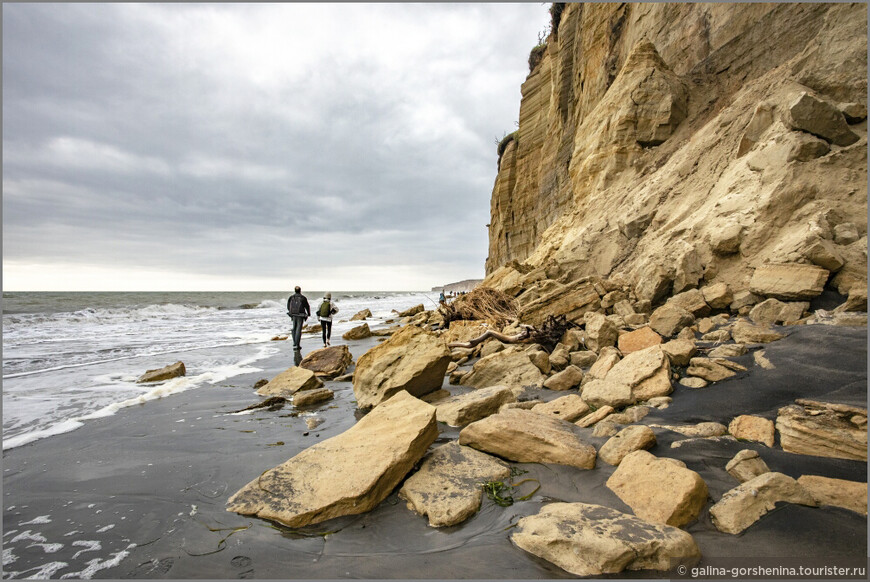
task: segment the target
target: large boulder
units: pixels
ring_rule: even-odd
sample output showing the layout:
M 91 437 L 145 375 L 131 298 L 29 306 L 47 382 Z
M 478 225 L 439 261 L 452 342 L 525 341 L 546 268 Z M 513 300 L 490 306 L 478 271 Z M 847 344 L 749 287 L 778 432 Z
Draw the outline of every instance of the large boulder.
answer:
M 580 385 L 584 376 L 581 368 L 571 365 L 562 371 L 555 374 L 544 381 L 543 386 L 548 389 L 558 391 L 569 390 Z
M 343 339 L 348 341 L 365 339 L 371 337 L 372 333 L 367 323 L 362 323 L 364 324 L 359 325 L 344 333 L 342 336 Z
M 600 380 L 596 379 L 591 381 L 583 386 L 581 394 L 583 400 L 590 405 L 597 407 L 610 406 L 614 408 L 619 408 L 635 402 L 631 387 L 626 384 L 605 379 Z
M 706 484 L 699 474 L 686 468 L 681 462 L 672 459 L 658 458 L 644 450 L 637 450 L 625 456 L 606 484 L 622 501 L 629 505 L 638 517 L 656 523 L 662 523 L 679 527 L 696 519 L 707 502 L 708 489 Z
M 350 321 L 360 321 L 365 320 L 369 317 L 372 317 L 372 312 L 367 308 L 360 311 L 351 317 Z
M 626 456 L 630 453 L 639 450 L 649 449 L 656 444 L 656 438 L 654 433 L 650 427 L 642 425 L 631 425 L 623 429 L 614 436 L 609 439 L 599 450 L 599 458 L 603 461 L 611 465 L 619 465 Z
M 734 456 L 726 465 L 726 471 L 733 477 L 742 483 L 752 479 L 762 474 L 769 472 L 771 470 L 755 450 L 747 449 L 743 449 Z
M 450 359 L 450 352 L 445 342 L 434 334 L 413 326 L 407 326 L 396 333 L 383 343 L 372 348 L 358 359 L 353 378 L 353 388 L 359 408 L 365 409 L 376 406 L 396 393 L 404 390 L 415 396 L 420 396 L 439 389 L 442 385 Z
M 652 346 L 629 354 L 615 365 L 606 375 L 605 381 L 624 384 L 630 387 L 632 391 L 632 396 L 635 401 L 640 401 L 659 396 L 666 396 L 673 391 L 670 379 L 671 372 L 669 359 L 659 345 Z
M 343 433 L 309 447 L 284 463 L 261 474 L 233 495 L 227 502 L 228 511 L 280 522 L 290 527 L 300 527 L 325 521 L 339 516 L 360 514 L 371 510 L 387 497 L 422 457 L 438 435 L 434 407 L 404 392 L 400 392 L 365 416 L 351 428 Z
M 593 284 L 588 282 L 575 285 L 564 285 L 553 280 L 546 293 L 532 301 L 522 306 L 519 317 L 522 322 L 535 326 L 541 326 L 550 315 L 558 316 L 564 314 L 570 321 L 576 321 L 582 318 L 584 314 L 590 311 L 594 311 L 600 307 L 600 297 Z
M 762 443 L 769 447 L 774 447 L 775 430 L 774 421 L 755 415 L 740 415 L 732 420 L 728 427 L 728 432 L 737 439 Z
M 294 366 L 281 373 L 264 385 L 258 389 L 256 393 L 263 396 L 281 396 L 287 398 L 299 391 L 308 390 L 312 390 L 323 386 L 323 382 L 317 377 L 313 371 Z
M 610 319 L 599 313 L 590 313 L 585 316 L 586 346 L 591 350 L 599 353 L 603 347 L 615 346 L 618 336 L 618 328 Z
M 695 319 L 691 312 L 679 306 L 669 302 L 655 310 L 650 317 L 649 327 L 662 336 L 667 338 L 675 335 L 683 329 L 693 324 Z
M 577 576 L 587 577 L 644 569 L 667 570 L 680 565 L 693 565 L 699 561 L 701 555 L 698 547 L 691 535 L 675 527 L 652 523 L 607 507 L 582 503 L 549 503 L 538 514 L 521 518 L 517 524 L 517 531 L 510 536 L 512 542 L 529 553 L 548 561 Z
M 648 326 L 645 326 L 636 330 L 620 335 L 618 339 L 618 348 L 621 353 L 625 355 L 651 347 L 662 344 L 662 337 Z
M 477 390 L 464 394 L 447 398 L 436 402 L 436 417 L 438 421 L 455 427 L 464 426 L 498 412 L 502 405 L 516 401 L 516 397 L 509 387 L 496 385 Z
M 867 438 L 866 409 L 822 403 L 801 405 L 800 403 L 780 408 L 776 421 L 776 429 L 780 434 L 780 442 L 783 449 L 788 452 L 807 455 L 867 461 Z M 854 416 L 865 420 L 862 424 L 855 424 L 852 420 Z
M 344 374 L 348 367 L 353 362 L 353 357 L 346 345 L 340 345 L 319 349 L 309 353 L 299 364 L 299 367 L 313 371 L 315 375 L 319 378 L 333 379 Z
M 807 92 L 803 91 L 797 94 L 788 105 L 784 121 L 790 128 L 815 135 L 838 146 L 847 146 L 859 140 L 859 136 L 850 129 L 843 113 L 835 106 Z
M 462 380 L 462 384 L 470 387 L 479 388 L 496 385 L 506 385 L 512 388 L 519 388 L 527 386 L 533 386 L 540 387 L 547 378 L 533 362 L 529 353 L 520 348 L 514 347 L 489 355 L 475 362 L 471 371 Z
M 293 397 L 293 403 L 295 407 L 310 406 L 334 399 L 334 392 L 328 388 L 322 387 L 309 390 L 298 391 Z
M 797 479 L 798 484 L 820 505 L 826 505 L 840 507 L 865 515 L 868 513 L 868 484 L 864 482 L 859 482 L 814 475 L 803 475 Z
M 783 334 L 771 329 L 768 325 L 755 325 L 745 320 L 741 320 L 735 323 L 731 331 L 732 339 L 737 343 L 747 344 L 758 343 L 767 343 L 779 340 L 786 336 Z
M 178 377 L 185 376 L 186 372 L 185 365 L 180 361 L 171 365 L 158 369 L 147 370 L 144 374 L 137 379 L 137 383 L 145 383 L 163 381 Z
M 479 510 L 483 492 L 481 483 L 507 479 L 512 472 L 506 463 L 475 449 L 450 442 L 435 449 L 424 461 L 419 470 L 406 480 L 399 492 L 399 497 L 407 501 L 408 508 L 428 518 L 430 527 L 442 527 L 457 525 L 472 516 Z
M 423 304 L 419 304 L 415 306 L 403 311 L 397 313 L 399 317 L 411 317 L 419 314 L 425 311 L 425 308 Z
M 755 294 L 787 301 L 804 300 L 813 299 L 821 294 L 829 275 L 829 271 L 818 266 L 793 263 L 784 263 L 780 264 L 766 264 L 756 268 L 750 282 L 750 291 Z
M 738 535 L 775 507 L 776 502 L 787 502 L 813 506 L 818 504 L 793 478 L 778 472 L 767 472 L 747 481 L 725 493 L 719 501 L 710 508 L 709 513 L 713 523 L 720 531 Z
M 746 368 L 740 364 L 731 361 L 725 358 L 708 358 L 699 357 L 690 359 L 690 364 L 686 371 L 688 375 L 698 377 L 710 382 L 716 382 L 721 381 L 736 375 L 738 371 L 746 371 Z
M 575 394 L 570 394 L 551 401 L 537 404 L 531 408 L 532 411 L 550 416 L 571 422 L 575 421 L 585 415 L 590 411 L 589 405 L 585 403 L 579 395 Z
M 532 411 L 519 409 L 507 409 L 467 426 L 460 432 L 459 443 L 517 462 L 537 462 L 563 464 L 583 469 L 591 469 L 595 467 L 596 449 L 583 441 L 580 436 L 579 429 L 569 422 L 545 416 Z

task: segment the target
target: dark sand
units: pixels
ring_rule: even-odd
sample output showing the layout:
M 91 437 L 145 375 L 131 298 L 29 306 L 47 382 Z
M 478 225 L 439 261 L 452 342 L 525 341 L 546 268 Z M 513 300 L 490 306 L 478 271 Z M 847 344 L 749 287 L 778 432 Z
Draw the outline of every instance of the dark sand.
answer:
M 541 579 L 572 578 L 568 573 L 511 545 L 509 527 L 551 501 L 596 503 L 631 512 L 604 484 L 615 468 L 599 461 L 596 470 L 585 471 L 559 465 L 516 464 L 542 485 L 533 498 L 503 509 L 485 498 L 480 513 L 460 526 L 434 530 L 392 493 L 375 511 L 293 531 L 266 521 L 225 512 L 226 498 L 265 470 L 278 465 L 310 445 L 345 431 L 358 420 L 351 383 L 328 382 L 337 398 L 298 414 L 293 407 L 244 415 L 226 415 L 261 400 L 251 388 L 259 378 L 270 378 L 293 364 L 289 344 L 285 343 L 281 355 L 259 364 L 265 371 L 123 410 L 113 417 L 92 421 L 80 429 L 3 453 L 4 549 L 18 558 L 5 567 L 5 577 L 27 578 L 52 561 L 67 563 L 50 577 L 93 571 L 96 578 L 190 578 L 331 579 L 340 578 Z M 787 327 L 789 338 L 762 347 L 777 369 L 764 370 L 754 365 L 751 354 L 737 359 L 751 371 L 704 389 L 692 390 L 676 384 L 671 407 L 653 411 L 642 423 L 682 424 L 710 421 L 726 424 L 738 414 L 756 414 L 774 419 L 778 408 L 800 397 L 867 406 L 867 329 L 820 326 Z M 781 559 L 784 565 L 797 558 L 864 559 L 867 555 L 867 517 L 833 507 L 813 508 L 782 504 L 739 536 L 719 533 L 708 519 L 709 504 L 698 520 L 686 528 L 695 538 L 704 556 L 701 565 L 722 557 L 767 557 Z M 742 448 L 756 449 L 772 470 L 792 475 L 815 474 L 866 482 L 867 463 L 794 455 L 756 443 L 698 441 L 672 449 L 670 443 L 687 437 L 656 428 L 658 443 L 650 452 L 683 460 L 707 481 L 712 502 L 738 483 L 725 472 L 725 464 Z M 26 530 L 42 536 L 47 544 L 64 544 L 50 553 L 27 539 L 10 542 Z M 349 345 L 356 359 L 377 342 L 374 338 Z M 668 572 L 623 572 L 618 577 L 668 577 Z M 435 446 L 458 436 L 458 430 L 441 425 L 442 434 Z M 326 422 L 310 430 L 303 416 L 312 411 Z M 307 335 L 302 344 L 306 353 L 320 343 Z M 130 553 L 108 568 L 106 561 L 126 549 Z M 597 447 L 606 442 L 584 429 L 589 441 Z M 47 514 L 51 523 L 20 525 Z M 565 393 L 540 391 L 546 400 Z M 99 542 L 100 550 L 87 551 L 87 542 Z M 520 496 L 534 487 L 527 482 L 517 491 Z M 444 384 L 455 393 L 464 389 Z

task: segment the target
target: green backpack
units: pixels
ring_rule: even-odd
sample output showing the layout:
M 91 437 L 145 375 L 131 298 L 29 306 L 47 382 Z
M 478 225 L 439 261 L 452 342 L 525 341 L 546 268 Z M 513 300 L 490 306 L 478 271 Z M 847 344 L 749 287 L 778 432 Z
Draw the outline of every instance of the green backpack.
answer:
M 329 317 L 331 309 L 329 301 L 324 300 L 321 305 L 319 309 L 319 315 L 322 317 Z

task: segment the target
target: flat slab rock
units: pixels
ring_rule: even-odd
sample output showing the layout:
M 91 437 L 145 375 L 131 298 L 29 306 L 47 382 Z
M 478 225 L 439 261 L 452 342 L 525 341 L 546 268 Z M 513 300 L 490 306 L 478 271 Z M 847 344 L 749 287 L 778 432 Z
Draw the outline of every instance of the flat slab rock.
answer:
M 457 525 L 475 514 L 480 508 L 483 492 L 481 483 L 507 479 L 510 475 L 510 467 L 504 462 L 477 450 L 452 442 L 435 449 L 424 461 L 419 470 L 406 480 L 399 492 L 399 497 L 407 501 L 408 508 L 429 518 L 429 526 L 438 527 Z
M 780 434 L 780 442 L 783 450 L 797 454 L 867 461 L 867 436 L 866 409 L 843 410 L 834 405 L 817 404 L 819 405 L 806 405 L 794 404 L 779 409 L 776 421 L 776 429 Z M 863 419 L 863 424 L 857 424 L 852 420 L 856 418 Z
M 186 372 L 185 365 L 180 361 L 163 368 L 149 370 L 137 379 L 137 383 L 145 383 L 161 381 L 179 377 L 185 376 Z
M 776 472 L 767 472 L 747 481 L 725 493 L 719 501 L 710 508 L 709 513 L 713 523 L 723 533 L 738 534 L 745 530 L 774 508 L 777 502 L 787 502 L 813 506 L 818 504 L 802 486 L 794 479 L 784 474 Z
M 336 517 L 367 512 L 383 501 L 423 456 L 438 435 L 435 408 L 405 392 L 400 392 L 376 408 L 344 433 L 313 445 L 282 464 L 265 472 L 240 489 L 227 501 L 227 510 L 279 522 L 291 527 L 300 527 L 325 521 Z
M 516 397 L 508 386 L 491 386 L 464 394 L 443 399 L 436 402 L 436 417 L 438 421 L 456 427 L 464 426 L 498 412 L 504 404 L 516 401 Z
M 532 411 L 513 408 L 505 410 L 469 425 L 460 432 L 459 443 L 517 462 L 538 462 L 562 464 L 584 469 L 594 469 L 597 454 L 595 448 L 582 440 L 579 433 L 580 429 L 571 423 Z
M 280 373 L 266 384 L 257 390 L 257 394 L 263 396 L 278 396 L 289 398 L 297 392 L 304 390 L 312 390 L 323 387 L 323 383 L 320 379 L 316 377 L 313 371 L 294 366 Z
M 627 570 L 667 570 L 682 565 L 692 566 L 700 560 L 700 550 L 691 535 L 675 527 L 650 523 L 639 518 L 604 506 L 581 503 L 550 503 L 537 514 L 519 519 L 517 531 L 511 535 L 511 541 L 523 550 L 550 562 L 577 576 L 592 576 L 617 573 Z

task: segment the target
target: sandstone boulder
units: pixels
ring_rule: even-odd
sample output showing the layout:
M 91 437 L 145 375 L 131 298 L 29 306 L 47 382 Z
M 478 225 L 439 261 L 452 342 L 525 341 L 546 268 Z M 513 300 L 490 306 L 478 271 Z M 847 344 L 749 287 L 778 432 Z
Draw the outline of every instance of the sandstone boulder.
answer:
M 357 313 L 351 317 L 350 321 L 358 321 L 365 320 L 370 317 L 372 317 L 372 313 L 369 308 L 362 310 Z
M 342 338 L 349 341 L 365 339 L 372 336 L 372 333 L 367 323 L 364 323 L 361 325 L 353 328 L 342 335 Z
M 717 382 L 735 376 L 738 371 L 746 371 L 745 367 L 741 365 L 724 358 L 699 358 L 690 359 L 690 364 L 686 371 L 689 375 L 701 378 L 709 382 Z
M 518 388 L 526 386 L 541 386 L 546 378 L 530 358 L 529 352 L 514 348 L 505 350 L 480 359 L 474 365 L 470 373 L 462 379 L 462 384 L 470 387 L 479 388 L 496 385 L 506 385 L 512 388 Z
M 586 316 L 586 346 L 591 350 L 599 353 L 603 347 L 615 346 L 618 336 L 618 329 L 616 325 L 602 314 L 596 313 L 588 313 Z
M 833 234 L 835 243 L 839 245 L 849 245 L 859 240 L 860 236 L 859 232 L 855 224 L 850 222 L 844 222 L 833 227 Z
M 581 428 L 587 428 L 597 423 L 612 414 L 615 410 L 612 406 L 605 405 L 582 417 L 582 418 L 574 423 Z
M 554 282 L 554 284 L 549 292 L 522 307 L 520 313 L 520 320 L 530 325 L 539 326 L 551 315 L 565 315 L 570 321 L 577 321 L 587 312 L 597 310 L 600 305 L 600 296 L 591 283 L 585 283 L 570 286 Z
M 425 311 L 425 308 L 423 304 L 419 304 L 404 311 L 398 312 L 398 317 L 412 317 L 417 315 Z
M 300 362 L 299 367 L 313 371 L 316 376 L 320 378 L 333 379 L 344 374 L 348 367 L 353 361 L 353 357 L 346 345 L 339 345 L 316 350 L 310 353 Z
M 812 498 L 794 479 L 778 472 L 767 472 L 741 484 L 725 493 L 719 501 L 710 508 L 709 513 L 713 523 L 723 533 L 738 534 L 742 532 L 775 507 L 778 502 L 796 503 L 815 507 L 816 503 Z
M 569 390 L 580 385 L 584 376 L 582 371 L 578 366 L 570 365 L 562 371 L 555 374 L 544 381 L 543 386 L 548 389 L 559 391 Z
M 171 365 L 158 369 L 147 370 L 144 374 L 137 379 L 137 383 L 145 383 L 163 381 L 178 377 L 185 376 L 186 372 L 185 365 L 180 361 Z
M 459 443 L 510 460 L 520 462 L 537 462 L 563 464 L 583 469 L 591 469 L 595 467 L 596 452 L 594 447 L 582 441 L 577 428 L 571 423 L 526 410 L 518 409 L 507 409 L 466 426 L 459 434 Z
M 695 319 L 692 313 L 681 307 L 667 302 L 666 304 L 656 309 L 650 317 L 649 326 L 653 330 L 664 337 L 672 337 L 683 329 L 693 324 Z
M 718 283 L 706 286 L 701 289 L 705 301 L 713 310 L 728 309 L 735 298 L 730 287 L 725 283 Z
M 328 388 L 322 387 L 309 390 L 305 390 L 296 392 L 293 397 L 293 403 L 295 407 L 310 406 L 330 400 L 334 398 L 334 392 Z
M 618 348 L 623 355 L 642 350 L 662 343 L 662 337 L 646 325 L 645 327 L 620 335 L 618 339 Z
M 740 320 L 733 325 L 731 332 L 732 338 L 735 342 L 744 344 L 765 343 L 776 341 L 785 337 L 784 334 L 775 331 L 766 325 L 755 325 L 745 320 Z
M 406 480 L 399 492 L 399 497 L 407 501 L 408 508 L 424 516 L 428 516 L 430 527 L 442 527 L 457 525 L 475 514 L 480 508 L 483 490 L 479 483 L 507 479 L 511 472 L 507 464 L 480 451 L 451 442 L 436 448 L 424 461 L 419 470 Z
M 581 393 L 583 400 L 590 405 L 596 407 L 610 406 L 616 408 L 620 408 L 624 406 L 635 402 L 631 387 L 626 384 L 605 379 L 600 380 L 596 379 L 591 381 L 583 386 Z
M 570 365 L 576 366 L 580 368 L 589 368 L 598 360 L 598 354 L 589 350 L 582 350 L 580 351 L 575 351 L 570 353 Z
M 645 520 L 679 527 L 695 520 L 707 502 L 707 485 L 699 474 L 667 459 L 660 459 L 646 451 L 638 450 L 625 456 L 606 484 L 622 501 L 629 505 L 637 516 Z
M 755 294 L 788 301 L 813 299 L 822 293 L 830 272 L 818 266 L 793 263 L 783 263 L 781 264 L 766 264 L 755 269 L 750 284 L 750 291 Z
M 447 398 L 436 402 L 436 417 L 438 421 L 456 427 L 464 426 L 498 412 L 502 405 L 516 401 L 516 397 L 509 387 L 496 385 L 484 388 L 460 395 Z
M 404 392 L 400 392 L 364 417 L 347 431 L 310 447 L 278 466 L 261 474 L 233 495 L 227 502 L 228 511 L 280 522 L 290 527 L 300 527 L 325 521 L 339 516 L 360 514 L 372 509 L 385 499 L 422 457 L 438 435 L 434 407 Z
M 737 439 L 762 443 L 769 447 L 773 447 L 775 434 L 774 421 L 759 416 L 749 415 L 742 415 L 733 419 L 729 425 L 728 432 Z
M 590 368 L 584 378 L 584 383 L 593 379 L 603 379 L 606 375 L 620 359 L 620 354 L 616 348 L 604 348 L 601 352 L 595 362 Z
M 836 145 L 841 146 L 849 146 L 860 138 L 850 129 L 842 112 L 833 105 L 814 96 L 807 92 L 800 92 L 788 105 L 785 121 L 792 129 L 808 132 Z
M 546 415 L 570 422 L 573 422 L 587 414 L 590 410 L 589 405 L 585 403 L 579 395 L 575 394 L 570 394 L 551 401 L 535 405 L 531 410 L 537 413 Z
M 376 406 L 396 393 L 404 390 L 417 397 L 441 388 L 450 359 L 450 352 L 443 340 L 431 333 L 409 325 L 396 333 L 385 342 L 372 348 L 358 359 L 353 378 L 353 388 L 359 408 L 364 409 Z
M 553 503 L 545 505 L 538 514 L 521 518 L 517 524 L 517 531 L 510 536 L 512 542 L 529 553 L 548 561 L 577 576 L 588 577 L 643 569 L 666 570 L 679 565 L 693 565 L 700 560 L 700 550 L 691 535 L 675 527 L 651 523 L 607 507 L 582 503 Z
M 645 400 L 655 397 L 668 395 L 673 391 L 670 379 L 670 362 L 660 346 L 656 345 L 630 354 L 614 365 L 604 379 L 609 382 L 624 384 L 630 387 L 632 391 L 632 398 L 637 401 Z
M 696 344 L 693 340 L 683 339 L 676 339 L 662 344 L 662 350 L 668 357 L 673 366 L 687 366 L 692 358 L 697 352 Z
M 614 436 L 609 439 L 599 450 L 599 458 L 603 461 L 611 465 L 619 465 L 628 454 L 634 451 L 648 449 L 656 445 L 656 438 L 654 433 L 651 428 L 643 425 L 632 425 L 623 429 Z
M 867 425 L 858 426 L 849 420 L 857 414 L 849 407 L 839 408 L 834 405 L 826 405 L 820 402 L 820 405 L 790 405 L 779 409 L 776 421 L 776 429 L 780 434 L 780 442 L 783 450 L 797 454 L 867 461 Z M 866 410 L 863 408 L 863 418 L 866 418 Z
M 774 298 L 770 298 L 752 307 L 749 313 L 749 318 L 754 322 L 760 324 L 771 324 L 787 322 L 795 322 L 801 319 L 806 311 L 809 309 L 809 302 L 782 302 Z
M 695 317 L 703 317 L 709 314 L 711 310 L 705 299 L 702 291 L 697 289 L 692 289 L 675 295 L 668 300 L 669 304 L 682 308 L 689 312 Z
M 860 482 L 838 479 L 815 475 L 803 475 L 797 479 L 798 484 L 820 505 L 826 505 L 840 507 L 865 515 L 868 513 L 868 486 L 866 482 Z
M 281 373 L 257 390 L 257 394 L 265 396 L 276 396 L 289 397 L 299 391 L 316 389 L 323 386 L 323 382 L 315 375 L 313 371 L 294 366 Z
M 738 344 L 726 344 L 720 345 L 710 351 L 708 355 L 711 359 L 722 358 L 727 358 L 738 357 L 746 354 L 748 351 L 745 344 Z
M 741 483 L 745 482 L 770 471 L 768 467 L 756 451 L 749 449 L 743 449 L 734 456 L 726 465 L 726 471 Z

